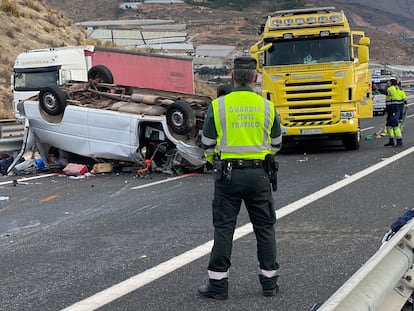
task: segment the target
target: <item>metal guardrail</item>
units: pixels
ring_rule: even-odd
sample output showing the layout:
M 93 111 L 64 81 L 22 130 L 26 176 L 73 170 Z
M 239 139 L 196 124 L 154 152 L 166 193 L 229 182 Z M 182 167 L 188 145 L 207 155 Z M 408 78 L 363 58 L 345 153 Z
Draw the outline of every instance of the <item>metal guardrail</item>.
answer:
M 414 80 L 403 80 L 402 79 L 401 84 L 403 87 L 407 87 L 407 86 L 409 87 L 414 86 Z
M 23 139 L 24 131 L 24 125 L 16 120 L 0 120 L 0 152 L 12 152 L 19 151 L 21 147 Z
M 389 241 L 385 242 L 373 256 L 341 287 L 324 303 L 316 310 L 321 311 L 388 311 L 401 310 L 414 289 L 414 271 L 412 266 L 414 258 L 414 220 L 411 220 L 398 231 Z

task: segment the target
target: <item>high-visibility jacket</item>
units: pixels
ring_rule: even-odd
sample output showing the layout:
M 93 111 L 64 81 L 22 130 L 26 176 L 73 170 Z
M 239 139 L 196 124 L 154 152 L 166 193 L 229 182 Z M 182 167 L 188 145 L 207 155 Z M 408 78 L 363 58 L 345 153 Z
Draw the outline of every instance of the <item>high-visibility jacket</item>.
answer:
M 400 100 L 405 101 L 407 97 L 405 91 L 401 89 L 397 89 L 397 93 Z
M 402 104 L 403 102 L 399 93 L 399 90 L 393 85 L 391 85 L 387 90 L 386 101 L 386 105 L 397 104 Z
M 217 137 L 215 149 L 215 153 L 220 154 L 220 159 L 258 159 L 263 160 L 267 154 L 274 154 L 275 150 L 272 147 L 271 131 L 275 120 L 276 113 L 274 104 L 255 93 L 250 91 L 235 91 L 223 97 L 220 97 L 212 102 L 212 106 L 215 126 L 217 131 Z M 272 142 L 280 144 L 280 136 Z

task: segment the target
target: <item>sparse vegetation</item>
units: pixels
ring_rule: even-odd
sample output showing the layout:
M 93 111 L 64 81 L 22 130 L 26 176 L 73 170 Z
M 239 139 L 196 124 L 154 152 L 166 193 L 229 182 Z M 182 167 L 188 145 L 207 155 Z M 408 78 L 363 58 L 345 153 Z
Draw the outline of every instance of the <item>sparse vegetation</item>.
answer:
M 5 34 L 5 35 L 11 39 L 15 39 L 15 32 L 11 29 L 10 29 L 6 31 Z
M 30 0 L 26 0 L 22 2 L 22 6 L 23 5 L 31 9 L 32 9 L 37 12 L 41 12 L 41 11 L 44 6 L 43 2 Z
M 0 11 L 1 11 L 9 15 L 11 15 L 15 17 L 19 17 L 20 16 L 20 12 L 17 5 L 16 1 L 8 0 L 1 0 L 0 7 Z

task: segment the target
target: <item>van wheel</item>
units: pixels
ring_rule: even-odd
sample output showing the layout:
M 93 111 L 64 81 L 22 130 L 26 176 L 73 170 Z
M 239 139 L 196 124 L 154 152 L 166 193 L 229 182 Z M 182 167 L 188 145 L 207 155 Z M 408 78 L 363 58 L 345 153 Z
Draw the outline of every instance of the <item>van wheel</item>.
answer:
M 64 91 L 60 89 L 60 87 L 56 85 L 52 85 L 48 87 L 41 88 L 39 94 L 39 102 L 40 108 L 48 114 L 55 116 L 60 114 L 64 112 L 66 105 L 66 95 Z
M 183 101 L 176 101 L 168 107 L 166 113 L 167 123 L 168 125 L 174 133 L 182 135 L 188 133 L 195 128 L 196 123 L 196 119 L 195 112 L 187 102 Z
M 102 65 L 96 65 L 89 69 L 88 74 L 88 79 L 90 80 L 94 80 L 98 79 L 98 82 L 102 83 L 106 83 L 113 84 L 114 81 L 113 76 L 111 72 L 106 66 Z

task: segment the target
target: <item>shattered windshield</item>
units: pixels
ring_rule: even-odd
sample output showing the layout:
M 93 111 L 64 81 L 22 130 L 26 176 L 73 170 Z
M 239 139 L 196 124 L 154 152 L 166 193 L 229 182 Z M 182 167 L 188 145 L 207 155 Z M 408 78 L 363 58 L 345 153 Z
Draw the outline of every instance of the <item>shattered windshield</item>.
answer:
M 351 61 L 349 37 L 331 37 L 321 38 L 319 37 L 314 39 L 300 40 L 287 40 L 278 42 L 274 42 L 272 47 L 265 53 L 264 66 L 271 66 L 295 64 L 320 63 L 328 62 Z
M 38 90 L 42 87 L 49 85 L 55 85 L 59 84 L 59 73 L 56 67 L 56 70 L 50 71 L 40 71 L 42 72 L 36 71 L 16 71 L 14 77 L 14 89 L 17 91 L 33 91 Z

